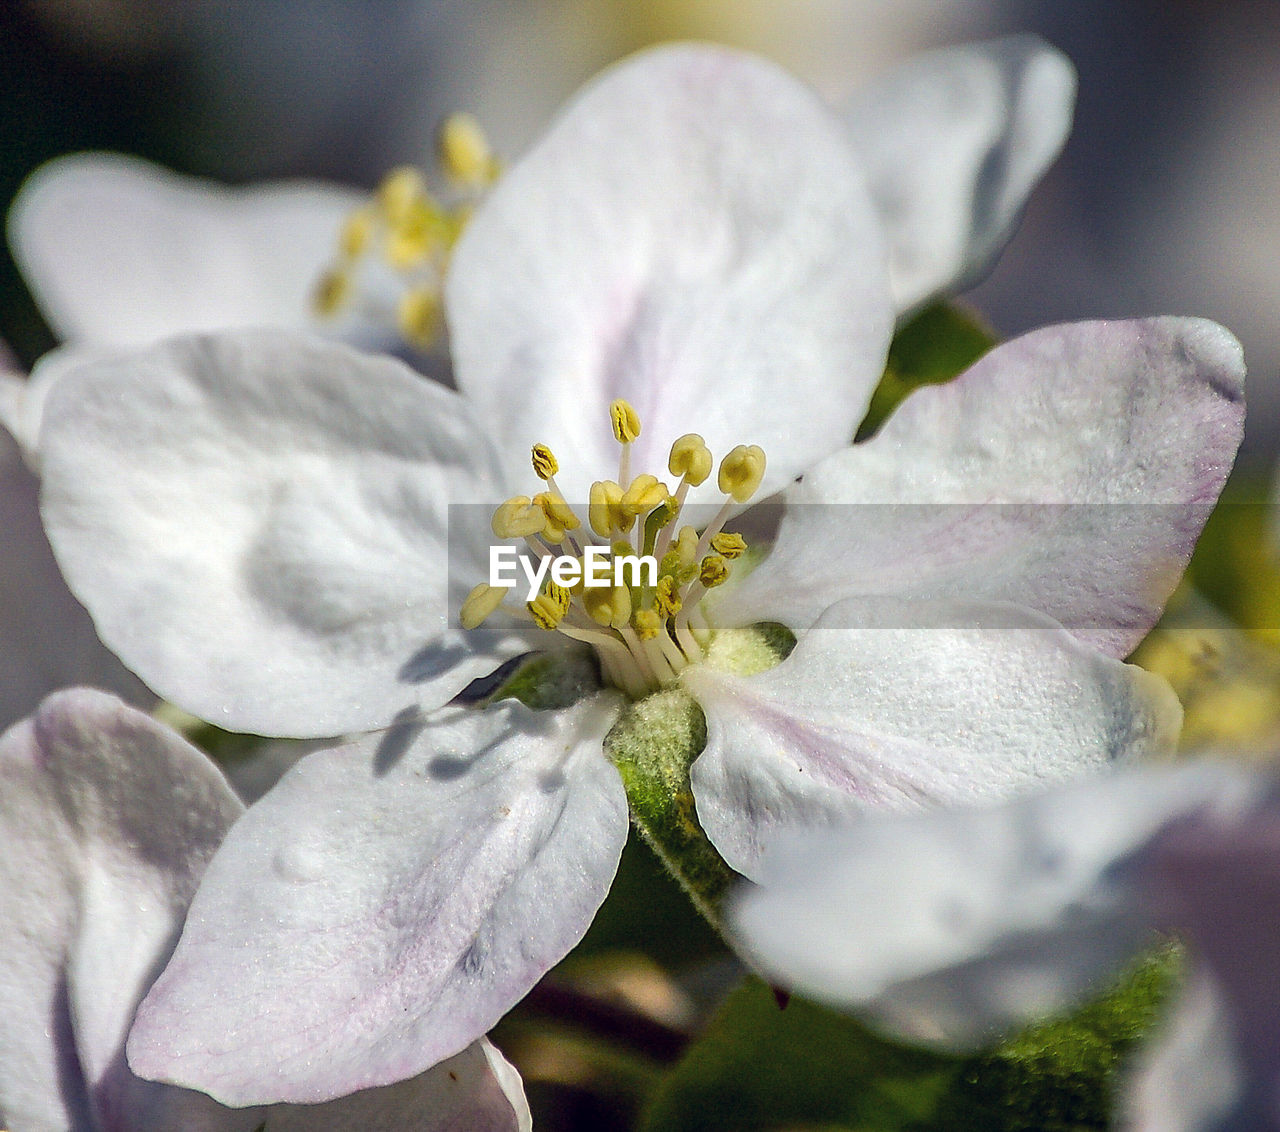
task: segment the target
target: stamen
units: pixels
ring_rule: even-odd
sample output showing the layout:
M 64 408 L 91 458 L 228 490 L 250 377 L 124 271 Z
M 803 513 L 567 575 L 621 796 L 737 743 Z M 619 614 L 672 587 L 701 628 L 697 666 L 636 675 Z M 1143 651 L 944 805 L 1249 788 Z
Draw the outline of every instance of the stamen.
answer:
M 558 462 L 549 447 L 541 443 L 532 445 L 531 454 L 533 469 L 536 475 L 541 479 L 545 481 L 549 480 L 557 474 L 559 470 Z
M 713 466 L 713 458 L 702 437 L 694 432 L 678 438 L 673 444 L 670 453 L 668 465 L 671 475 L 681 477 L 692 486 L 699 486 L 708 478 Z
M 421 174 L 413 167 L 403 166 L 394 169 L 385 176 L 378 189 L 377 199 L 383 213 L 391 225 L 402 225 L 409 220 L 414 205 L 426 195 L 426 188 Z
M 737 533 L 722 532 L 715 535 L 710 539 L 710 547 L 725 558 L 731 560 L 739 558 L 747 550 L 747 545 L 744 539 Z
M 583 594 L 583 604 L 589 616 L 599 625 L 620 630 L 628 624 L 632 611 L 630 590 L 624 586 L 584 587 Z
M 419 287 L 405 293 L 400 299 L 397 310 L 397 326 L 402 337 L 411 344 L 424 348 L 429 347 L 438 336 L 442 322 L 442 306 L 439 291 L 429 287 Z
M 591 486 L 588 513 L 588 520 L 591 528 L 600 538 L 611 539 L 615 531 L 624 533 L 630 529 L 635 518 L 625 518 L 622 507 L 623 492 L 619 484 L 608 480 L 594 482 Z
M 631 519 L 647 513 L 665 502 L 671 494 L 666 486 L 654 476 L 648 473 L 636 476 L 621 498 L 621 509 L 623 514 Z
M 744 503 L 755 493 L 763 479 L 766 461 L 764 451 L 757 445 L 738 445 L 722 460 L 718 475 L 718 486 L 720 491 L 730 496 L 736 503 Z
M 641 425 L 638 415 L 633 407 L 625 399 L 615 399 L 610 406 L 610 416 L 615 439 L 621 444 L 628 444 L 637 439 L 641 432 Z
M 468 630 L 476 628 L 502 604 L 507 592 L 506 588 L 483 583 L 473 588 L 462 604 L 460 615 L 460 621 L 463 627 Z
M 501 539 L 525 537 L 540 534 L 546 526 L 546 517 L 541 507 L 534 505 L 528 497 L 519 496 L 510 499 L 498 507 L 494 514 L 491 525 L 494 534 Z
M 497 179 L 500 169 L 482 129 L 474 116 L 464 113 L 454 113 L 444 120 L 437 134 L 437 151 L 440 164 L 448 177 L 460 185 L 477 190 L 486 188 Z
M 535 623 L 541 628 L 548 631 L 556 629 L 568 614 L 571 598 L 568 590 L 553 583 L 548 583 L 545 589 L 534 600 L 527 603 L 527 607 Z
M 710 555 L 702 560 L 699 572 L 699 582 L 704 588 L 709 589 L 721 585 L 729 576 L 729 566 L 725 559 L 718 555 Z
M 312 308 L 317 315 L 323 318 L 333 317 L 348 303 L 352 290 L 351 278 L 343 269 L 334 269 L 324 273 L 318 281 L 312 296 Z
M 340 235 L 340 249 L 343 257 L 350 260 L 360 257 L 367 249 L 372 239 L 375 221 L 373 210 L 366 206 L 356 210 L 349 215 L 343 225 Z

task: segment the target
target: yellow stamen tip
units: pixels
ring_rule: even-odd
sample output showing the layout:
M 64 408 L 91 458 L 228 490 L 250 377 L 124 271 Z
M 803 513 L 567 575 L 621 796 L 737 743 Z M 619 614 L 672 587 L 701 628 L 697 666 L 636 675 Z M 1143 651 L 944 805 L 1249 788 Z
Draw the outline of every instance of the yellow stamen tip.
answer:
M 711 548 L 726 559 L 733 560 L 738 558 L 747 550 L 747 545 L 742 536 L 736 533 L 722 532 L 712 537 L 710 544 Z
M 419 203 L 426 195 L 426 188 L 421 174 L 411 166 L 404 166 L 394 169 L 385 176 L 378 189 L 377 200 L 387 220 L 395 227 L 405 223 L 410 219 L 415 204 Z
M 562 607 L 558 599 L 549 593 L 541 593 L 534 600 L 527 603 L 527 608 L 535 624 L 543 630 L 550 631 L 556 629 L 565 616 L 566 609 Z
M 437 151 L 440 164 L 447 176 L 459 184 L 475 189 L 485 188 L 497 178 L 498 165 L 485 134 L 476 118 L 468 113 L 454 113 L 443 121 L 437 135 Z
M 632 625 L 641 641 L 654 640 L 662 629 L 662 621 L 658 614 L 651 610 L 640 610 L 633 614 Z
M 766 461 L 764 451 L 757 445 L 738 445 L 722 459 L 718 475 L 718 489 L 732 498 L 735 502 L 742 503 L 747 501 L 759 487 L 763 479 Z
M 494 534 L 499 538 L 521 538 L 540 534 L 546 527 L 546 516 L 541 507 L 534 504 L 528 497 L 518 496 L 508 500 L 496 509 L 491 524 Z
M 420 348 L 430 347 L 438 337 L 441 327 L 442 308 L 439 292 L 428 286 L 407 291 L 400 299 L 397 308 L 397 324 L 399 332 L 407 342 Z
M 589 616 L 599 625 L 619 629 L 627 625 L 632 613 L 632 607 L 629 589 L 624 586 L 586 587 L 583 592 L 583 603 Z
M 463 603 L 460 612 L 460 620 L 463 627 L 469 630 L 476 628 L 501 605 L 507 591 L 505 587 L 497 587 L 482 583 L 473 588 Z
M 446 223 L 437 205 L 427 196 L 407 206 L 404 217 L 392 227 L 385 244 L 384 255 L 387 262 L 394 270 L 404 273 L 429 264 L 432 259 L 443 252 L 449 238 L 446 231 Z
M 558 462 L 548 446 L 540 443 L 532 445 L 531 455 L 533 468 L 536 475 L 543 480 L 548 480 L 555 476 L 559 470 Z
M 570 506 L 557 494 L 553 492 L 545 492 L 537 494 L 532 501 L 542 509 L 548 520 L 549 524 L 553 524 L 566 530 L 577 530 L 582 524 Z
M 681 437 L 673 443 L 669 458 L 669 470 L 672 475 L 684 478 L 692 486 L 698 486 L 708 478 L 713 466 L 713 458 L 701 435 L 691 433 Z
M 340 233 L 339 244 L 342 255 L 348 259 L 355 259 L 362 255 L 367 249 L 372 237 L 374 225 L 374 217 L 371 210 L 366 206 L 351 213 L 344 222 Z
M 670 494 L 665 484 L 661 483 L 655 476 L 647 473 L 635 477 L 623 495 L 621 501 L 621 508 L 624 516 L 631 518 L 647 513 L 664 502 Z
M 655 600 L 658 611 L 665 619 L 680 612 L 682 605 L 682 600 L 679 593 L 679 583 L 676 578 L 669 575 L 660 578 L 656 589 Z
M 591 486 L 588 513 L 588 521 L 591 528 L 601 538 L 609 539 L 616 530 L 629 530 L 634 520 L 625 518 L 621 506 L 623 494 L 621 487 L 612 480 L 595 481 Z
M 635 440 L 641 433 L 641 426 L 639 417 L 634 408 L 625 399 L 615 399 L 610 406 L 610 417 L 615 439 L 620 443 L 629 443 Z
M 339 269 L 325 272 L 318 281 L 312 296 L 312 306 L 315 313 L 322 318 L 333 318 L 346 304 L 349 299 L 352 288 L 350 277 L 343 271 Z
M 719 555 L 709 555 L 702 560 L 699 572 L 699 580 L 704 587 L 710 589 L 723 583 L 729 577 L 729 567 L 727 561 Z

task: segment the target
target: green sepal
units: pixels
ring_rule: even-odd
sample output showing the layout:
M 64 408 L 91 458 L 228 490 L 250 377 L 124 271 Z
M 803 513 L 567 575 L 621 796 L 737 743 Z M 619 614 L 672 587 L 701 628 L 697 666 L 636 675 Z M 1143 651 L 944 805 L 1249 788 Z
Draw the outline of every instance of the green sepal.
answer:
M 706 919 L 718 928 L 722 901 L 738 877 L 716 852 L 699 824 L 689 780 L 689 765 L 706 744 L 706 720 L 696 702 L 686 692 L 676 688 L 654 694 L 629 706 L 605 739 L 605 750 L 622 776 L 634 825 Z
M 997 343 L 996 336 L 969 311 L 950 303 L 937 303 L 922 310 L 899 328 L 890 346 L 885 372 L 872 397 L 866 416 L 856 435 L 861 441 L 874 434 L 907 395 L 921 386 L 949 381 L 965 370 Z

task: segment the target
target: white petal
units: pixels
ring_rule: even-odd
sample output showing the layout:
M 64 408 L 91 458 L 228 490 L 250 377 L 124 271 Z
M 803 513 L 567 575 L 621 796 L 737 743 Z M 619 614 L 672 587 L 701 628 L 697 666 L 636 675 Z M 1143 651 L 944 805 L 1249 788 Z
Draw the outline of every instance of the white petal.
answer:
M 1229 1012 L 1212 975 L 1203 965 L 1198 965 L 1161 1027 L 1161 1032 L 1139 1052 L 1132 1076 L 1125 1083 L 1119 1126 L 1128 1132 L 1230 1132 L 1241 1129 L 1276 1128 L 1275 1118 L 1267 1119 L 1263 1108 L 1249 1109 L 1246 1080 Z
M 173 945 L 183 913 L 206 862 L 242 808 L 212 763 L 171 731 L 106 694 L 76 689 L 47 699 L 36 716 L 15 726 L 0 741 L 0 949 L 0 1111 L 10 1128 L 77 1127 L 197 1127 L 197 1113 L 213 1122 L 199 1127 L 246 1127 L 246 1114 L 214 1115 L 207 1098 L 183 1096 L 135 1078 L 123 1062 L 124 1038 L 138 1000 Z M 148 1124 L 139 1114 L 163 1110 L 185 1119 L 169 1125 Z
M 312 1106 L 284 1106 L 270 1110 L 265 1132 L 329 1132 L 333 1129 L 358 1129 L 362 1132 L 498 1132 L 530 1132 L 533 1125 L 518 1073 L 487 1040 L 481 1040 L 457 1055 L 413 1079 Z
M 1147 841 L 1188 814 L 1224 795 L 1258 794 L 1259 786 L 1224 767 L 1200 765 L 1169 772 L 1120 772 L 988 810 L 947 810 L 914 816 L 874 816 L 840 831 L 814 833 L 775 845 L 760 874 L 762 888 L 743 892 L 729 917 L 745 947 L 773 978 L 830 1004 L 866 1012 L 904 1037 L 950 1045 L 977 1045 L 1002 1029 L 1026 1023 L 1096 989 L 1143 941 L 1155 922 L 1139 899 L 1141 871 L 1131 862 Z
M 921 389 L 909 398 L 875 437 L 825 460 L 789 493 L 787 513 L 771 558 L 712 609 L 719 624 L 780 619 L 799 632 L 835 600 L 858 594 L 1013 601 L 1048 613 L 1081 640 L 1115 656 L 1126 656 L 1149 630 L 1181 573 L 1233 462 L 1243 423 L 1243 364 L 1239 344 L 1226 330 L 1206 320 L 1166 318 L 1140 321 L 1076 323 L 1040 330 L 996 348 L 953 383 Z
M 103 640 L 163 697 L 218 725 L 267 735 L 323 737 L 383 724 L 416 705 L 437 706 L 495 663 L 481 645 L 506 656 L 521 646 L 483 633 L 464 634 L 450 611 L 488 567 L 477 546 L 451 529 L 458 504 L 499 500 L 492 449 L 457 397 L 394 361 L 275 331 L 249 331 L 171 340 L 133 358 L 78 369 L 56 383 L 46 402 L 41 443 L 44 521 L 69 583 L 93 615 Z
M 581 938 L 609 888 L 627 833 L 627 807 L 620 777 L 602 755 L 602 739 L 617 712 L 617 700 L 606 695 L 563 712 L 533 713 L 516 704 L 476 713 L 454 708 L 420 731 L 402 728 L 305 759 L 237 825 L 205 877 L 174 959 L 141 1008 L 129 1045 L 130 1063 L 138 1073 L 203 1089 L 227 1103 L 314 1102 L 413 1076 L 476 1040 Z
M 354 191 L 316 184 L 284 183 L 236 190 L 181 176 L 134 158 L 109 154 L 81 154 L 49 162 L 27 182 L 10 212 L 9 234 L 15 257 L 49 324 L 63 339 L 111 345 L 143 345 L 174 333 L 256 325 L 310 328 L 310 297 L 321 271 L 334 258 L 342 218 L 363 200 Z
M 871 188 L 889 244 L 892 294 L 899 312 L 913 309 L 938 293 L 958 290 L 979 277 L 1010 236 L 1030 191 L 1060 151 L 1070 127 L 1076 86 L 1074 69 L 1067 58 L 1034 35 L 1020 35 L 985 43 L 946 48 L 922 54 L 854 97 L 844 112 L 855 145 L 868 166 Z
M 1172 750 L 1182 712 L 1164 680 L 1084 649 L 1047 618 L 1013 606 L 851 598 L 825 613 L 781 665 L 751 678 L 729 676 L 704 665 L 688 670 L 684 682 L 706 713 L 707 745 L 690 770 L 699 817 L 710 838 L 732 868 L 754 879 L 763 848 L 781 827 L 835 824 L 877 809 L 906 809 L 994 800 L 1050 784 L 1132 756 Z
M 93 685 L 115 691 L 135 703 L 148 703 L 153 698 L 100 642 L 87 613 L 70 593 L 50 549 L 38 510 L 38 481 L 24 462 L 24 452 L 4 427 L 0 427 L 0 658 L 0 730 L 33 711 L 45 696 L 60 688 L 78 684 Z
M 453 257 L 446 297 L 457 380 L 501 433 L 525 479 L 531 443 L 546 442 L 558 455 L 569 501 L 585 502 L 590 479 L 615 478 L 619 453 L 609 428 L 608 405 L 617 396 L 630 399 L 643 422 L 632 465 L 666 479 L 669 445 L 684 432 L 701 432 L 718 458 L 738 443 L 763 445 L 770 463 L 764 493 L 787 483 L 816 459 L 849 441 L 880 375 L 891 321 L 876 218 L 840 126 L 812 94 L 770 63 L 723 48 L 685 45 L 650 50 L 607 71 L 576 98 L 538 145 L 507 173 L 472 220 Z

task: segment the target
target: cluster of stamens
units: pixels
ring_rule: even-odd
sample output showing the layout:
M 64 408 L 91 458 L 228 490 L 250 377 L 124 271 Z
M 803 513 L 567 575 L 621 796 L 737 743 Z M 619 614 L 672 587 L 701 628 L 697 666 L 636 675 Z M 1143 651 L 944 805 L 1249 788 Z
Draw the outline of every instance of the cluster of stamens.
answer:
M 607 681 L 636 698 L 673 682 L 684 668 L 702 658 L 711 632 L 699 605 L 706 592 L 724 583 L 747 546 L 740 535 L 722 530 L 735 507 L 748 501 L 762 484 L 766 454 L 756 445 L 738 445 L 720 461 L 717 484 L 725 499 L 713 518 L 701 531 L 680 521 L 688 492 L 711 476 L 714 460 L 702 437 L 691 432 L 674 441 L 667 470 L 680 480 L 675 491 L 651 473 L 631 474 L 631 445 L 641 433 L 640 419 L 630 404 L 620 399 L 609 406 L 613 433 L 621 447 L 618 480 L 598 480 L 591 485 L 586 526 L 555 484 L 558 462 L 546 444 L 532 446 L 532 469 L 546 487 L 532 497 L 516 496 L 495 510 L 491 528 L 499 539 L 521 539 L 542 574 L 536 594 L 521 607 L 507 601 L 514 587 L 481 583 L 470 592 L 461 609 L 462 626 L 473 629 L 498 609 L 594 647 Z
M 437 135 L 437 159 L 457 198 L 447 205 L 429 191 L 424 177 L 415 167 L 399 167 L 388 173 L 370 200 L 347 217 L 340 232 L 337 261 L 320 277 L 312 298 L 314 313 L 329 320 L 353 309 L 375 323 L 393 323 L 401 337 L 416 348 L 429 349 L 442 335 L 442 284 L 452 250 L 480 198 L 499 176 L 500 166 L 476 120 L 468 114 L 455 114 L 446 119 Z M 391 287 L 360 286 L 358 281 L 370 266 L 391 275 Z M 389 290 L 397 297 L 393 301 L 378 295 Z

